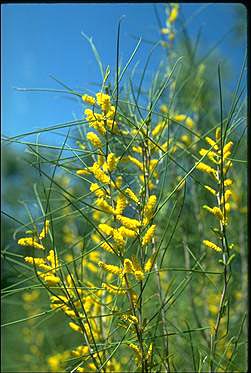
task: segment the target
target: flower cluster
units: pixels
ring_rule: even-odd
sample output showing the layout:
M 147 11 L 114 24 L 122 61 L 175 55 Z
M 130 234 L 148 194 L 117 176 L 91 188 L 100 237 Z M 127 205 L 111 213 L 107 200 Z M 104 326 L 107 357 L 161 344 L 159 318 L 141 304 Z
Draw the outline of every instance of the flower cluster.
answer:
M 179 14 L 179 4 L 177 3 L 171 3 L 166 6 L 166 22 L 165 27 L 161 29 L 161 31 L 162 35 L 166 36 L 168 41 L 169 42 L 164 42 L 161 44 L 165 47 L 169 45 L 168 44 L 174 40 L 175 34 L 175 30 L 174 25 L 177 18 Z
M 232 140 L 224 144 L 220 128 L 216 128 L 215 139 L 207 136 L 205 140 L 210 147 L 209 149 L 201 148 L 199 152 L 203 159 L 196 164 L 196 169 L 211 176 L 211 185 L 204 185 L 205 190 L 214 198 L 214 206 L 203 205 L 203 208 L 216 218 L 219 224 L 219 228 L 214 228 L 213 230 L 220 241 L 224 228 L 228 223 L 228 216 L 231 208 L 230 204 L 230 200 L 232 193 L 231 186 L 233 182 L 231 178 L 227 177 L 232 166 L 232 162 L 230 158 L 233 144 Z M 204 245 L 216 251 L 221 252 L 222 248 L 221 246 L 208 240 L 203 240 Z M 205 157 L 207 159 L 208 163 L 203 162 Z

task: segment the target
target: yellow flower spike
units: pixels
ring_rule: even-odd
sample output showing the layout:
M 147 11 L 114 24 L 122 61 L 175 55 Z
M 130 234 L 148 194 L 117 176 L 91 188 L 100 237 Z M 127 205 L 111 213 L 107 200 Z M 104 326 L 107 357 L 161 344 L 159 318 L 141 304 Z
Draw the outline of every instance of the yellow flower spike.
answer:
M 70 323 L 68 324 L 70 328 L 74 330 L 74 331 L 81 332 L 82 334 L 82 330 L 80 326 L 72 322 L 68 322 Z
M 229 199 L 232 195 L 232 191 L 229 189 L 228 188 L 225 192 L 224 197 L 222 196 L 221 200 L 221 204 L 228 202 Z
M 87 140 L 89 140 L 93 146 L 94 146 L 98 148 L 102 148 L 102 143 L 99 137 L 93 132 L 88 132 L 86 136 Z
M 218 150 L 219 148 L 219 147 L 214 140 L 207 136 L 208 137 L 205 137 L 206 142 L 212 147 L 213 147 L 214 150 Z
M 138 359 L 141 359 L 142 353 L 141 355 L 141 351 L 137 345 L 133 343 L 131 343 L 127 346 L 129 346 L 129 348 L 131 348 L 137 356 Z
M 102 198 L 104 198 L 106 196 L 106 192 L 96 183 L 91 183 L 90 187 L 90 191 L 94 193 L 97 197 Z
M 231 209 L 231 207 L 230 203 L 225 203 L 225 209 L 227 213 L 229 213 Z
M 189 145 L 191 144 L 191 137 L 188 135 L 182 135 L 181 137 L 181 141 L 188 146 Z M 162 147 L 163 149 L 163 144 Z
M 142 154 L 142 148 L 139 146 L 133 146 L 132 149 L 133 151 L 139 154 Z
M 115 181 L 115 185 L 117 188 L 121 188 L 123 179 L 122 176 L 118 176 Z
M 196 169 L 198 169 L 198 170 L 203 172 L 209 174 L 215 178 L 217 178 L 217 174 L 216 170 L 206 164 L 202 162 L 200 162 L 196 164 Z
M 119 194 L 117 198 L 116 205 L 115 214 L 117 215 L 121 215 L 123 212 L 126 206 L 127 202 L 126 197 L 125 198 L 124 194 Z
M 172 120 L 173 119 L 178 122 L 182 122 L 186 120 L 187 116 L 183 114 L 180 114 L 173 116 Z
M 49 220 L 45 220 L 44 226 L 39 236 L 39 238 L 40 240 L 45 238 L 48 235 L 50 222 Z
M 114 229 L 112 234 L 113 236 L 113 238 L 115 242 L 119 247 L 123 247 L 125 245 L 125 241 L 123 236 L 121 234 L 117 229 Z
M 78 175 L 89 175 L 91 172 L 87 169 L 79 169 L 81 170 L 77 170 L 76 173 Z
M 134 272 L 135 278 L 139 281 L 143 281 L 144 279 L 144 273 L 141 271 L 136 271 Z
M 48 257 L 47 255 L 47 259 L 51 264 L 52 268 L 54 268 L 54 270 L 57 266 L 58 268 L 58 263 L 57 256 L 55 254 L 54 250 L 50 250 L 49 253 Z
M 96 201 L 96 203 L 97 207 L 101 209 L 102 211 L 107 213 L 110 214 L 114 214 L 114 209 L 109 205 L 107 201 L 102 198 L 98 198 Z
M 68 308 L 63 310 L 66 315 L 73 318 L 77 316 L 74 310 L 72 310 Z
M 33 247 L 33 248 L 41 250 L 45 250 L 44 246 L 38 243 L 34 238 L 30 237 L 25 237 L 27 238 L 20 238 L 17 243 L 19 244 L 17 245 L 24 246 Z
M 111 285 L 106 283 L 102 283 L 102 287 L 110 293 L 112 294 L 119 295 L 125 295 L 126 293 L 126 289 L 121 288 L 114 285 Z
M 219 220 L 223 221 L 224 219 L 223 213 L 222 212 L 220 208 L 218 207 L 213 207 L 213 213 Z
M 119 233 L 124 237 L 133 238 L 137 236 L 137 232 L 133 230 L 126 228 L 123 226 L 122 226 L 118 228 Z
M 146 357 L 147 361 L 150 361 L 152 355 L 153 349 L 153 343 L 151 343 L 148 349 Z
M 78 357 L 82 357 L 86 355 L 88 356 L 89 354 L 89 350 L 88 346 L 79 346 L 72 351 L 72 355 Z
M 52 271 L 52 267 L 46 264 L 44 259 L 40 258 L 26 257 L 24 259 L 26 263 L 33 265 L 34 265 L 39 268 L 46 271 Z
M 159 122 L 161 123 L 158 123 L 152 131 L 152 137 L 154 137 L 158 136 L 159 133 L 162 132 L 165 126 L 165 123 L 163 122 Z
M 117 220 L 123 225 L 127 228 L 132 230 L 136 230 L 136 232 L 141 225 L 141 222 L 135 219 L 129 218 L 121 215 L 117 215 Z
M 171 31 L 167 28 L 162 28 L 161 31 L 162 34 L 165 35 L 169 34 L 170 32 Z
M 135 165 L 142 171 L 144 170 L 144 168 L 143 163 L 139 161 L 139 160 L 134 157 L 130 156 L 128 156 L 128 160 L 130 161 Z
M 220 159 L 217 159 L 217 155 L 216 153 L 212 151 L 208 151 L 207 149 L 202 148 L 201 150 L 200 148 L 199 154 L 202 156 L 206 155 L 209 159 L 210 160 L 216 164 L 219 164 L 220 163 Z
M 110 245 L 106 242 L 104 242 L 99 246 L 101 247 L 106 251 L 110 253 L 114 254 L 115 250 L 111 244 Z
M 218 252 L 221 252 L 222 250 L 219 246 L 210 241 L 206 240 L 203 240 L 203 244 L 208 247 Z
M 102 224 L 104 223 L 100 224 L 98 225 L 100 226 L 98 226 L 101 231 L 109 236 L 113 233 L 113 228 L 107 224 Z
M 82 97 L 82 100 L 86 103 L 91 104 L 89 105 L 94 105 L 96 101 L 95 98 L 86 94 L 85 93 Z
M 215 190 L 209 186 L 205 185 L 204 184 L 205 189 L 209 191 L 212 195 L 216 196 L 216 194 L 217 194 Z
M 168 113 L 168 109 L 167 105 L 163 104 L 160 106 L 160 111 L 163 113 Z
M 131 260 L 127 258 L 127 259 L 124 260 L 124 273 L 134 273 L 134 268 L 133 264 Z
M 39 277 L 41 277 L 41 279 L 45 281 L 48 286 L 54 286 L 61 282 L 60 278 L 52 274 L 49 274 L 38 272 Z
M 230 152 L 231 155 L 231 151 L 233 144 L 233 142 L 231 141 L 227 143 L 223 148 L 223 153 L 224 155 L 229 152 Z
M 175 3 L 173 4 L 171 4 L 171 9 L 168 19 L 168 21 L 166 22 L 170 23 L 174 23 L 176 20 L 178 16 L 179 12 L 179 4 Z
M 98 163 L 95 162 L 91 168 L 90 166 L 90 170 L 93 174 L 96 179 L 101 182 L 109 185 L 111 181 L 109 176 L 104 173 L 104 171 L 102 171 Z
M 87 269 L 88 268 L 91 272 L 96 273 L 98 272 L 98 268 L 92 263 L 91 262 L 87 262 L 85 265 Z
M 96 94 L 97 102 L 100 107 L 101 107 L 102 111 L 107 112 L 110 108 L 110 96 L 107 94 L 100 92 Z
M 151 242 L 152 239 L 154 235 L 156 229 L 156 225 L 154 224 L 155 225 L 151 225 L 151 226 L 147 231 L 144 236 L 142 241 L 142 245 L 144 246 Z
M 224 217 L 220 208 L 219 207 L 215 207 L 211 208 L 208 206 L 207 205 L 203 205 L 203 208 L 212 214 L 216 217 L 221 221 L 224 221 Z
M 149 167 L 151 173 L 157 166 L 159 161 L 158 159 L 152 159 L 151 161 L 150 159 L 150 163 Z M 156 170 L 154 176 L 157 175 L 156 172 Z
M 139 200 L 135 193 L 129 188 L 127 188 L 126 187 L 125 192 L 129 197 L 130 199 L 134 201 L 134 202 L 138 204 L 139 202 Z
M 144 215 L 143 224 L 146 225 L 147 225 L 149 221 L 152 217 L 155 207 L 157 200 L 157 196 L 155 195 L 150 195 L 144 208 L 143 217 Z
M 221 138 L 221 130 L 219 126 L 216 130 L 215 137 L 218 142 Z
M 93 111 L 89 109 L 86 109 L 85 111 L 86 119 L 89 123 L 90 126 L 94 128 L 102 135 L 104 135 L 106 132 L 105 124 L 103 115 L 97 113 L 93 113 Z
M 131 323 L 138 324 L 138 322 L 139 322 L 137 317 L 133 315 L 132 315 L 125 314 L 121 316 L 122 319 Z
M 110 172 L 114 171 L 116 167 L 117 163 L 117 159 L 114 153 L 110 153 L 109 155 L 108 153 L 107 162 L 107 167 Z
M 223 157 L 223 161 L 224 161 L 229 157 L 231 156 L 231 152 L 229 151 L 225 153 L 224 153 Z
M 109 272 L 118 276 L 120 276 L 122 273 L 122 269 L 115 265 L 107 264 L 101 261 L 98 264 L 100 268 L 101 268 L 107 272 Z
M 145 264 L 144 269 L 145 272 L 150 272 L 153 266 L 153 259 L 154 258 L 150 257 Z
M 193 127 L 194 129 L 194 121 L 191 119 L 193 118 L 187 117 L 185 121 L 185 123 L 188 127 L 192 129 Z

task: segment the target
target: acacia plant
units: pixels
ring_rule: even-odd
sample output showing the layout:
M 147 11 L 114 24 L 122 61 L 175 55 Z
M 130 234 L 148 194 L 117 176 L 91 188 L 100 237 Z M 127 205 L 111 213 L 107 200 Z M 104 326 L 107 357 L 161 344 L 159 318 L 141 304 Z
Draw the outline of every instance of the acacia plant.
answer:
M 114 81 L 109 68 L 104 68 L 92 40 L 88 39 L 98 60 L 102 76 L 99 88 L 96 92 L 80 92 L 66 87 L 65 92 L 78 98 L 84 114 L 81 119 L 63 125 L 69 128 L 61 148 L 49 146 L 46 152 L 39 142 L 26 144 L 33 157 L 32 166 L 39 172 L 41 183 L 34 185 L 34 193 L 40 213 L 27 207 L 30 220 L 15 231 L 16 242 L 20 249 L 16 259 L 25 271 L 20 281 L 5 289 L 4 297 L 24 291 L 23 297 L 31 330 L 23 329 L 24 341 L 32 346 L 25 358 L 30 365 L 32 355 L 39 357 L 39 364 L 32 366 L 33 372 L 42 370 L 75 372 L 220 372 L 243 371 L 245 352 L 245 283 L 246 277 L 245 256 L 245 192 L 242 198 L 236 184 L 241 181 L 245 186 L 245 155 L 239 145 L 245 146 L 245 102 L 242 88 L 244 64 L 234 92 L 227 103 L 229 110 L 225 114 L 223 109 L 222 70 L 218 64 L 214 81 L 208 81 L 212 67 L 207 65 L 207 59 L 196 58 L 193 48 L 187 54 L 180 44 L 177 48 L 178 33 L 179 3 L 166 5 L 166 21 L 160 28 L 161 40 L 157 41 L 150 53 L 161 48 L 164 56 L 150 84 L 143 86 L 149 60 L 142 70 L 138 84 L 134 84 L 135 68 L 131 74 L 126 74 L 141 44 L 140 40 L 125 66 L 117 66 Z M 34 340 L 37 324 L 33 322 L 39 316 L 45 321 L 39 325 L 40 337 Z M 43 292 L 43 310 L 33 306 Z M 241 216 L 241 231 L 235 227 Z M 14 327 L 15 323 L 9 322 L 5 325 Z M 48 341 L 54 338 L 53 347 Z M 4 255 L 8 257 L 9 251 L 5 250 Z

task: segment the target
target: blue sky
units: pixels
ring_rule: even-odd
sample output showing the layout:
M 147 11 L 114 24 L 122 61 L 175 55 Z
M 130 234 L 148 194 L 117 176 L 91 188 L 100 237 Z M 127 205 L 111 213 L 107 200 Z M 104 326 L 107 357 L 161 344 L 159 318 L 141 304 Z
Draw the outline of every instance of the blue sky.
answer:
M 50 77 L 50 73 L 77 90 L 89 90 L 94 92 L 98 89 L 93 84 L 100 84 L 100 74 L 89 44 L 81 35 L 81 31 L 92 37 L 101 56 L 104 66 L 110 65 L 114 69 L 116 57 L 116 37 L 118 20 L 122 15 L 126 16 L 122 23 L 121 36 L 121 56 L 124 64 L 136 44 L 137 38 L 141 36 L 146 40 L 157 41 L 159 36 L 153 5 L 145 3 L 137 4 L 90 4 L 6 4 L 2 7 L 2 131 L 5 135 L 14 136 L 22 133 L 68 121 L 81 118 L 82 108 L 79 100 L 57 93 L 41 93 L 17 92 L 13 87 L 40 88 L 61 88 Z M 229 4 L 200 4 L 181 4 L 181 14 L 187 22 L 188 31 L 191 36 L 195 36 L 202 27 L 202 40 L 205 51 L 214 45 L 225 34 L 234 26 L 234 7 L 243 5 Z M 237 78 L 245 53 L 245 41 L 234 46 L 233 41 L 233 34 L 229 34 L 220 45 L 219 49 L 223 57 L 233 65 L 233 79 Z M 142 44 L 134 62 L 139 61 L 144 62 L 151 47 L 151 44 Z M 47 133 L 43 138 L 47 142 L 57 142 L 59 138 L 54 138 Z M 164 6 L 157 3 L 158 12 L 164 22 Z M 159 58 L 158 53 L 155 58 Z

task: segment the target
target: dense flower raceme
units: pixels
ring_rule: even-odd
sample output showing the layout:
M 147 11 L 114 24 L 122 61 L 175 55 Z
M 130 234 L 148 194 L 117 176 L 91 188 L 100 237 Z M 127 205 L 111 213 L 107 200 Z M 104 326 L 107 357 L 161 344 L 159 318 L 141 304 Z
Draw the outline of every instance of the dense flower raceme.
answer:
M 229 175 L 232 166 L 232 162 L 230 159 L 233 143 L 231 140 L 225 144 L 222 143 L 221 130 L 217 127 L 215 135 L 215 140 L 208 136 L 204 138 L 210 148 L 200 148 L 199 154 L 203 157 L 203 161 L 199 161 L 196 165 L 196 168 L 202 172 L 210 175 L 211 181 L 211 185 L 204 185 L 205 189 L 211 196 L 214 201 L 213 206 L 203 205 L 203 208 L 213 216 L 218 223 L 219 226 L 213 229 L 218 240 L 220 242 L 222 242 L 221 237 L 223 237 L 224 229 L 228 224 L 229 217 L 229 213 L 231 209 L 230 201 L 232 194 L 231 186 L 233 182 Z M 218 252 L 222 252 L 222 248 L 220 243 L 219 244 L 208 240 L 203 240 L 203 244 L 207 247 Z M 204 157 L 208 163 L 204 163 Z

